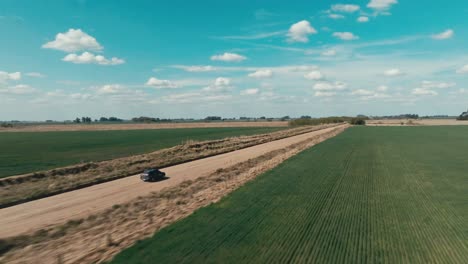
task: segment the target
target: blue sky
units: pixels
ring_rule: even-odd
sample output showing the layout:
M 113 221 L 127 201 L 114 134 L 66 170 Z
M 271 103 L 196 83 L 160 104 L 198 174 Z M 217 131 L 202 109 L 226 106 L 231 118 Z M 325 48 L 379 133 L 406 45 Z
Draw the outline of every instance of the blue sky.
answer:
M 468 108 L 468 2 L 461 0 L 450 1 L 394 0 L 337 1 L 114 1 L 107 0 L 42 1 L 2 0 L 0 4 L 0 30 L 3 36 L 0 42 L 0 120 L 63 120 L 81 116 L 116 116 L 127 118 L 143 115 L 168 118 L 220 115 L 226 117 L 304 115 L 318 116 L 363 114 L 376 115 L 415 113 L 422 115 L 443 114 L 457 115 Z

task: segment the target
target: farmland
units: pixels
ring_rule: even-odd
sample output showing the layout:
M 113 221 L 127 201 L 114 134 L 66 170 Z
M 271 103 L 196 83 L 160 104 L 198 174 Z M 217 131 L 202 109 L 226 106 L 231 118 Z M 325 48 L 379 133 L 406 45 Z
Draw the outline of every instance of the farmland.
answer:
M 192 215 L 162 230 L 149 239 L 144 240 L 117 255 L 112 263 L 149 263 L 155 260 L 162 263 L 247 262 L 252 263 L 289 262 L 324 263 L 468 263 L 468 215 L 466 197 L 468 190 L 468 127 L 354 127 L 335 137 L 297 155 L 240 188 L 219 202 L 198 210 Z
M 276 131 L 285 128 L 265 127 L 244 127 L 240 128 L 199 128 L 177 129 L 137 130 L 103 131 L 31 132 L 12 132 L 0 134 L 0 178 L 8 176 L 59 167 L 87 161 L 100 161 L 149 152 L 174 146 L 189 140 L 199 141 L 244 135 L 251 135 Z

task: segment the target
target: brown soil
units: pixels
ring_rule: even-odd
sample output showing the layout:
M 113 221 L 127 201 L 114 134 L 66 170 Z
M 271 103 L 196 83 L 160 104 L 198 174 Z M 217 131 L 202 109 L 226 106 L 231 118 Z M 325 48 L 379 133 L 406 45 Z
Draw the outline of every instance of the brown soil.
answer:
M 222 166 L 214 172 L 206 173 L 195 181 L 190 179 L 185 179 L 174 186 L 165 188 L 157 192 L 150 192 L 145 196 L 132 199 L 119 205 L 78 220 L 70 221 L 66 224 L 56 226 L 31 234 L 6 240 L 4 245 L 13 247 L 0 260 L 10 263 L 91 263 L 102 262 L 110 259 L 121 250 L 130 246 L 138 240 L 151 236 L 156 231 L 176 221 L 189 215 L 194 211 L 215 202 L 253 178 L 276 166 L 285 160 L 301 151 L 338 134 L 347 128 L 347 125 L 298 136 L 293 140 L 289 138 L 284 140 L 287 145 L 280 144 L 279 148 L 270 148 L 263 152 L 257 152 L 255 157 L 245 159 L 236 165 Z M 272 142 L 264 145 L 272 145 L 278 142 Z
M 415 126 L 413 125 L 420 126 L 436 126 L 457 125 L 468 125 L 468 121 L 460 121 L 453 119 L 423 119 L 419 120 L 403 119 L 389 119 L 387 120 L 370 120 L 366 121 L 366 125 L 371 126 Z
M 6 207 L 86 187 L 101 183 L 118 179 L 136 174 L 147 168 L 156 167 L 161 168 L 219 154 L 224 153 L 260 144 L 329 127 L 334 125 L 323 125 L 312 127 L 303 127 L 278 131 L 266 134 L 228 138 L 217 140 L 198 142 L 190 141 L 185 144 L 162 150 L 146 154 L 122 158 L 106 161 L 82 164 L 40 172 L 8 177 L 0 180 L 0 208 Z
M 167 123 L 145 124 L 134 123 L 114 124 L 49 124 L 51 125 L 41 124 L 36 125 L 32 124 L 24 125 L 20 124 L 16 124 L 11 127 L 0 127 L 0 132 L 36 132 L 59 131 L 91 131 L 114 130 L 131 130 L 154 129 L 186 128 L 204 128 L 227 127 L 283 127 L 288 126 L 288 122 L 284 121 L 276 121 L 268 122 L 263 121 L 259 122 L 208 122 L 204 123 L 200 122 L 188 123 Z

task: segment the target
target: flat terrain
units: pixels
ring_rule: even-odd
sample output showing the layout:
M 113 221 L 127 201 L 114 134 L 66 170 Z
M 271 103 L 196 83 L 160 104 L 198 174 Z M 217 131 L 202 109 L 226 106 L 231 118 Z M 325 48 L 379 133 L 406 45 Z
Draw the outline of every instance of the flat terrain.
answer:
M 274 150 L 282 149 L 294 144 L 319 135 L 326 134 L 336 128 L 332 127 L 270 142 L 239 150 L 163 169 L 169 179 L 155 183 L 143 183 L 137 175 L 97 185 L 18 205 L 0 210 L 0 238 L 14 236 L 65 222 L 70 219 L 83 218 L 118 204 L 130 201 L 140 196 L 148 195 L 152 192 L 161 190 L 166 187 L 174 186 L 188 180 L 193 180 L 211 173 L 221 168 L 226 168 L 259 156 Z
M 20 174 L 70 165 L 82 162 L 107 160 L 149 152 L 178 145 L 188 140 L 202 141 L 244 135 L 250 135 L 273 132 L 285 128 L 265 127 L 240 127 L 235 128 L 201 128 L 179 129 L 139 130 L 99 131 L 42 132 L 33 133 L 29 132 L 0 133 L 0 178 L 12 175 Z
M 268 122 L 264 121 L 258 122 L 209 122 L 177 123 L 121 123 L 115 123 L 105 124 L 101 123 L 93 124 L 95 123 L 87 124 L 17 124 L 12 127 L 0 127 L 0 132 L 35 132 L 58 131 L 96 131 L 119 130 L 165 129 L 182 128 L 214 128 L 245 127 L 284 127 L 288 126 L 288 122 L 284 121 L 276 121 Z
M 408 125 L 408 122 L 411 121 L 411 125 L 434 126 L 443 126 L 464 125 L 468 125 L 468 121 L 459 121 L 455 119 L 423 119 L 419 120 L 401 119 L 387 119 L 383 120 L 369 120 L 365 122 L 369 126 L 403 126 L 400 124 Z
M 117 256 L 112 263 L 149 263 L 155 260 L 161 263 L 313 263 L 468 263 L 468 212 L 467 208 L 468 178 L 468 127 L 353 127 L 339 135 L 293 157 L 274 169 L 256 178 L 217 203 L 199 210 L 187 218 L 163 229 L 151 238 L 138 243 Z

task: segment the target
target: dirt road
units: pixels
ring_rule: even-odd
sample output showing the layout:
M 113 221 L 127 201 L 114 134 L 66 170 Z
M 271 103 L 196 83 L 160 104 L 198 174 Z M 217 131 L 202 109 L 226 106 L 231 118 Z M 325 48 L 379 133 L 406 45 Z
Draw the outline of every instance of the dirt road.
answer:
M 173 186 L 187 180 L 193 180 L 206 175 L 220 168 L 225 168 L 272 151 L 297 143 L 309 138 L 329 132 L 336 128 L 328 128 L 255 146 L 228 153 L 175 166 L 169 167 L 163 170 L 168 175 L 169 179 L 154 183 L 143 183 L 137 175 L 54 196 L 3 209 L 0 210 L 0 238 L 4 238 L 18 235 L 65 222 L 71 219 L 82 218 L 103 210 L 117 204 L 123 203 L 166 187 Z

